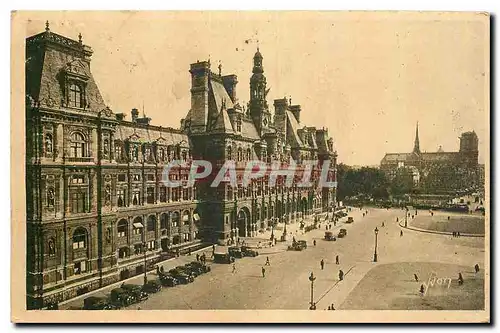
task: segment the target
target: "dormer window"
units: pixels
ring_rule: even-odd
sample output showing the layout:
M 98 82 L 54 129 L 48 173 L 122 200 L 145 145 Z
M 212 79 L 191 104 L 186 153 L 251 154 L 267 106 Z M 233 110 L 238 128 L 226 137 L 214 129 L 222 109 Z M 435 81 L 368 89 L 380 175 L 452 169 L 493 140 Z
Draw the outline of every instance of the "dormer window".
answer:
M 83 107 L 82 93 L 82 89 L 79 85 L 72 83 L 69 88 L 69 93 L 68 104 L 70 107 L 81 108 Z

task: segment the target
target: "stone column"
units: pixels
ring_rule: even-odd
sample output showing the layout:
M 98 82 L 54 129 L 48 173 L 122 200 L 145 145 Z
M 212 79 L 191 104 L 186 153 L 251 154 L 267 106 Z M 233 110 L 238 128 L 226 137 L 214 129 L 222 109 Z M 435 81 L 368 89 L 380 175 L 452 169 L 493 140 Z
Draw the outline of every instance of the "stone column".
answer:
M 91 131 L 89 147 L 89 156 L 93 157 L 94 164 L 98 162 L 98 141 L 97 132 L 96 128 L 92 128 Z

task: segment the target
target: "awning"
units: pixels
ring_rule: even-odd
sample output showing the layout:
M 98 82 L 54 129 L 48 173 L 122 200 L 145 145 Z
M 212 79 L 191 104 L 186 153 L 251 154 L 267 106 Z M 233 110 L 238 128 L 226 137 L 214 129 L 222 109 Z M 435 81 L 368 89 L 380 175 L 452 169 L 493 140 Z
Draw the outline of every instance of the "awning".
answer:
M 143 224 L 138 222 L 134 223 L 133 224 L 134 228 L 143 228 Z
M 183 218 L 183 222 L 185 222 L 189 221 L 189 216 L 188 215 L 184 215 Z
M 196 213 L 193 215 L 193 219 L 196 221 L 200 220 L 200 216 Z

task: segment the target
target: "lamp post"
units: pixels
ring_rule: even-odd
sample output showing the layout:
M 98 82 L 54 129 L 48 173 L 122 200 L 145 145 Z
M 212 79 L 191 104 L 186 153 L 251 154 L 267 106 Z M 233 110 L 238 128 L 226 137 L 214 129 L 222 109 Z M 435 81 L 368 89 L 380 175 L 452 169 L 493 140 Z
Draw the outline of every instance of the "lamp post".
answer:
M 274 218 L 271 218 L 271 241 L 275 240 L 274 239 L 274 222 L 275 224 Z
M 311 280 L 311 291 L 310 308 L 308 309 L 312 310 L 316 310 L 316 305 L 314 301 L 314 282 L 316 278 L 313 273 L 312 271 L 309 277 L 310 282 Z
M 373 261 L 376 262 L 377 262 L 377 247 L 378 231 L 379 231 L 377 227 L 376 227 L 374 231 L 375 235 L 375 244 L 374 257 Z
M 408 213 L 408 208 L 406 208 L 405 217 L 405 228 L 407 228 Z
M 146 284 L 148 282 L 147 277 L 147 264 L 146 262 L 147 258 L 146 254 L 147 250 L 147 244 L 145 240 L 143 244 L 144 254 L 144 284 Z

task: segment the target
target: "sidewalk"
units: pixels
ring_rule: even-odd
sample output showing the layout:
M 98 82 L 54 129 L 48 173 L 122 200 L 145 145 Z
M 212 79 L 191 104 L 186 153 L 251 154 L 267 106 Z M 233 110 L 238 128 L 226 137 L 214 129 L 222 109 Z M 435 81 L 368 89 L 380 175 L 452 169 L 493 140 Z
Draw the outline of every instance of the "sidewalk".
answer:
M 90 296 L 108 296 L 111 290 L 119 287 L 122 283 L 143 285 L 144 281 L 144 274 L 140 274 L 107 286 L 76 297 L 66 301 L 59 303 L 59 309 L 66 310 L 73 308 L 81 308 L 83 305 L 83 300 Z M 207 258 L 207 262 L 211 262 L 212 245 L 211 246 L 195 251 L 193 251 L 191 255 L 183 255 L 179 257 L 174 257 L 158 263 L 155 265 L 163 266 L 164 270 L 168 271 L 180 265 L 183 265 L 196 260 L 196 253 L 206 253 Z M 153 280 L 157 278 L 156 270 L 147 271 L 148 280 Z

